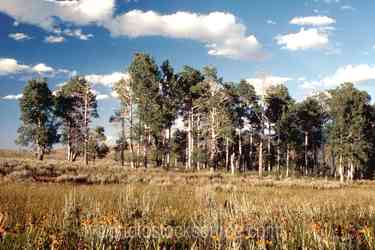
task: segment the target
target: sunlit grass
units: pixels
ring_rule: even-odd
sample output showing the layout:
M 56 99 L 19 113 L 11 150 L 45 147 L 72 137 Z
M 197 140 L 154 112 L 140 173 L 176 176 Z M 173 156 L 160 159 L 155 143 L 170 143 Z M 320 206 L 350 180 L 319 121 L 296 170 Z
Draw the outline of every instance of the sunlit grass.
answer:
M 19 184 L 9 183 L 0 185 L 0 211 L 4 219 L 1 225 L 2 231 L 1 249 L 34 249 L 38 248 L 65 249 L 160 249 L 164 247 L 182 249 L 364 249 L 374 249 L 375 203 L 375 184 L 355 185 L 342 188 L 317 189 L 313 187 L 249 186 L 237 183 L 236 188 L 219 188 L 214 184 L 200 185 L 176 185 L 136 184 L 100 185 L 36 184 Z

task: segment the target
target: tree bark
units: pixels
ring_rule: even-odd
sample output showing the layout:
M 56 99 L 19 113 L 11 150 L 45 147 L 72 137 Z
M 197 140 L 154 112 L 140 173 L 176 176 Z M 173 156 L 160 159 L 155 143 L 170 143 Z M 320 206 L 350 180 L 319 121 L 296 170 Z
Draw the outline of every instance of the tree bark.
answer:
M 235 162 L 234 164 L 235 159 L 235 155 L 234 151 L 231 155 L 231 160 L 230 158 L 231 164 L 231 174 L 234 175 L 235 173 Z
M 215 162 L 216 146 L 216 138 L 215 123 L 216 109 L 214 108 L 212 108 L 210 113 L 211 125 L 210 127 L 211 131 L 211 139 L 210 156 L 210 163 L 209 163 L 211 170 L 214 170 L 215 165 L 214 160 Z
M 229 166 L 229 139 L 230 138 L 226 137 L 226 142 L 225 149 L 226 153 L 225 164 L 226 169 L 228 170 Z
M 67 141 L 67 147 L 66 152 L 67 150 L 66 154 L 67 152 L 66 160 L 69 161 L 71 160 L 71 137 L 70 128 L 70 124 L 68 124 Z
M 167 144 L 167 148 L 166 163 L 168 169 L 170 166 L 170 161 L 171 145 L 171 127 L 168 127 L 168 135 Z
M 342 153 L 340 153 L 339 160 L 339 168 L 340 182 L 343 183 L 344 181 L 344 177 L 343 164 L 343 160 Z
M 253 134 L 251 130 L 250 132 L 250 146 L 249 153 L 250 169 L 254 168 L 253 167 Z
M 268 172 L 271 172 L 271 126 L 268 121 L 268 133 L 267 140 L 268 138 L 267 143 L 267 158 Z
M 290 151 L 290 147 L 291 146 L 287 145 L 286 160 L 286 176 L 288 179 L 289 175 L 289 165 Z
M 280 130 L 277 137 L 277 171 L 279 175 L 280 172 Z
M 143 141 L 143 136 L 139 136 L 137 148 L 136 157 L 136 166 L 139 167 L 140 165 L 140 158 L 141 144 Z
M 260 138 L 259 148 L 259 152 L 258 167 L 259 177 L 262 177 L 263 175 L 263 140 L 264 139 Z
M 121 145 L 121 150 L 120 154 L 121 160 L 121 166 L 124 167 L 124 163 L 125 159 L 124 159 L 125 143 L 125 119 L 122 113 L 121 115 L 121 134 L 122 138 Z
M 85 131 L 84 146 L 84 161 L 85 165 L 88 165 L 88 103 L 89 91 L 89 87 L 87 84 L 84 100 L 84 127 Z
M 69 139 L 69 134 L 68 137 L 67 150 L 66 154 L 67 152 L 67 156 L 65 157 L 67 157 L 67 161 L 70 162 L 71 160 L 71 147 Z
M 36 142 L 37 148 L 37 152 L 36 156 L 38 160 L 42 161 L 44 156 L 44 151 L 38 136 L 37 135 Z M 38 128 L 41 129 L 42 129 L 42 123 L 40 118 L 38 118 Z
M 191 134 L 191 148 L 190 152 L 191 162 L 191 168 L 194 164 L 194 160 L 192 159 L 194 151 L 194 132 L 193 134 L 194 128 L 194 118 L 192 113 L 191 122 L 191 127 L 192 125 Z
M 131 156 L 131 160 L 130 165 L 131 163 L 131 168 L 134 168 L 134 152 L 133 135 L 133 105 L 132 98 L 130 98 L 130 126 L 129 130 L 130 134 L 130 142 Z
M 308 151 L 307 153 L 308 149 L 308 132 L 305 131 L 304 134 L 305 138 L 304 143 L 305 152 L 304 152 L 305 168 L 306 174 L 307 176 L 308 166 L 308 153 L 307 155 Z
M 38 145 L 37 148 L 37 158 L 39 161 L 43 161 L 44 157 L 44 151 L 41 146 Z
M 141 148 L 141 144 L 145 143 L 144 142 L 143 135 L 144 131 L 142 131 L 142 127 L 143 127 L 140 121 L 139 120 L 138 129 L 138 141 L 137 145 L 136 160 L 136 167 L 140 167 L 140 160 Z
M 354 169 L 353 158 L 351 158 L 350 161 L 348 171 L 348 179 L 349 181 L 353 181 L 354 177 Z
M 77 153 L 73 153 L 72 160 L 70 161 L 75 162 L 79 154 Z
M 200 115 L 198 115 L 197 118 L 197 170 L 200 171 L 200 157 L 201 153 L 200 148 Z
M 187 154 L 187 164 L 186 168 L 188 169 L 191 169 L 191 165 L 192 151 L 192 113 L 191 110 L 188 114 L 188 140 L 187 147 L 188 145 Z
M 239 136 L 238 134 L 239 138 L 239 155 L 238 159 L 239 169 L 242 169 L 242 142 L 241 133 L 241 129 L 239 129 Z
M 149 134 L 148 134 L 149 132 L 147 127 L 145 127 L 144 143 L 143 154 L 143 164 L 144 168 L 147 168 L 148 164 L 148 146 L 149 138 Z

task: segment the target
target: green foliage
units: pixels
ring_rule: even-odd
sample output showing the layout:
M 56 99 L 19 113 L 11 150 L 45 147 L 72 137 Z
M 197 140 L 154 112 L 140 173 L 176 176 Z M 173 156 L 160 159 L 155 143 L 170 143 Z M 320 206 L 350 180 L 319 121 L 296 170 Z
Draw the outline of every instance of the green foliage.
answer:
M 89 139 L 88 146 L 89 144 L 88 151 L 90 156 L 93 161 L 97 158 L 102 159 L 106 157 L 110 150 L 108 146 L 105 143 L 106 140 L 105 131 L 104 127 L 99 126 L 89 132 Z
M 276 124 L 280 122 L 283 113 L 287 113 L 289 108 L 293 103 L 293 101 L 290 95 L 286 86 L 279 84 L 280 85 L 272 86 L 266 90 L 265 102 L 267 107 L 265 113 L 268 118 L 269 122 L 274 123 Z
M 185 131 L 181 130 L 176 130 L 174 134 L 173 135 L 173 139 L 172 137 L 173 143 L 172 152 L 174 153 L 178 161 L 181 162 L 185 163 L 186 161 L 186 156 L 187 138 L 187 134 Z
M 188 66 L 184 66 L 183 70 L 178 74 L 179 97 L 181 98 L 181 102 L 182 106 L 181 108 L 182 114 L 186 114 L 186 112 L 190 112 L 193 107 L 194 101 L 200 97 L 201 90 L 202 90 L 200 85 L 204 79 L 204 78 L 200 71 Z
M 216 68 L 212 66 L 207 66 L 200 70 L 185 65 L 180 72 L 176 72 L 168 60 L 158 65 L 150 55 L 137 53 L 128 68 L 129 75 L 115 84 L 113 89 L 118 95 L 121 106 L 109 120 L 121 125 L 121 134 L 117 142 L 116 151 L 121 154 L 122 165 L 125 165 L 125 155 L 129 139 L 131 154 L 131 167 L 139 167 L 142 157 L 145 168 L 149 159 L 157 166 L 170 166 L 173 160 L 186 163 L 187 168 L 202 166 L 216 169 L 228 167 L 230 160 L 233 171 L 250 169 L 254 170 L 257 165 L 259 172 L 263 176 L 263 151 L 267 151 L 267 171 L 272 172 L 276 161 L 278 175 L 282 174 L 284 168 L 289 170 L 289 162 L 301 170 L 299 174 L 312 174 L 338 176 L 337 166 L 343 166 L 348 179 L 370 177 L 375 170 L 375 131 L 375 107 L 370 105 L 370 98 L 367 92 L 356 89 L 353 84 L 345 83 L 334 89 L 308 97 L 298 102 L 291 97 L 286 86 L 281 84 L 272 86 L 267 89 L 264 96 L 258 96 L 253 86 L 244 79 L 238 83 L 226 82 L 220 77 Z M 58 131 L 62 133 L 61 142 L 67 146 L 68 159 L 74 161 L 81 153 L 89 151 L 92 159 L 104 157 L 110 149 L 104 143 L 104 127 L 89 131 L 89 122 L 98 116 L 95 93 L 84 77 L 75 77 L 58 89 L 54 98 L 45 79 L 31 80 L 25 88 L 20 104 L 22 124 L 18 131 L 17 142 L 22 145 L 35 147 L 40 157 L 52 148 L 53 144 L 59 141 Z M 183 124 L 176 123 L 182 119 Z
M 346 83 L 330 91 L 331 96 L 329 104 L 330 115 L 331 121 L 329 125 L 329 135 L 330 143 L 336 156 L 342 156 L 347 164 L 354 164 L 358 170 L 364 167 L 369 159 L 368 157 L 370 153 L 372 142 L 371 134 L 369 132 L 369 123 L 373 121 L 373 110 L 370 104 L 370 97 L 366 92 L 358 90 L 350 83 Z
M 55 104 L 57 117 L 59 118 L 62 124 L 62 143 L 68 146 L 69 155 L 78 155 L 82 153 L 86 134 L 85 119 L 84 115 L 85 113 L 85 99 L 87 96 L 88 104 L 88 123 L 94 118 L 98 118 L 97 103 L 96 97 L 89 84 L 84 77 L 77 76 L 71 79 L 56 92 Z M 70 161 L 74 158 L 68 157 Z
M 159 84 L 161 75 L 158 67 L 152 57 L 148 55 L 142 54 L 135 54 L 135 55 L 131 64 L 129 67 L 129 73 L 131 77 L 131 89 L 134 94 L 134 98 L 137 104 L 140 122 L 148 126 L 152 126 L 155 131 L 160 127 L 160 123 L 161 119 L 159 112 L 158 107 L 156 100 L 159 94 Z
M 23 91 L 23 96 L 20 101 L 21 119 L 21 126 L 18 130 L 18 137 L 15 143 L 25 146 L 31 145 L 36 149 L 38 158 L 42 161 L 44 153 L 49 151 L 55 143 L 59 142 L 59 137 L 57 133 L 58 125 L 54 118 L 54 105 L 53 96 L 48 87 L 47 80 L 44 79 L 29 80 Z

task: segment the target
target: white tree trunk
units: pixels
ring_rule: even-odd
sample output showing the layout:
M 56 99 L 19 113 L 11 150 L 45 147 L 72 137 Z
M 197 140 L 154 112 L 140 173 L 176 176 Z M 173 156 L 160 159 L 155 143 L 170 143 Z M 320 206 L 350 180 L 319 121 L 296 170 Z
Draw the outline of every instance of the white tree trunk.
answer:
M 250 166 L 249 166 L 251 170 L 253 166 L 252 160 L 253 156 L 252 158 L 253 152 L 253 135 L 251 130 L 250 135 L 250 147 L 249 154 Z
M 344 177 L 343 164 L 343 160 L 342 153 L 340 153 L 339 160 L 339 168 L 340 182 L 343 183 L 344 181 Z
M 304 144 L 305 150 L 304 154 L 305 162 L 305 168 L 306 174 L 307 176 L 308 164 L 308 153 L 307 155 L 308 151 L 307 153 L 308 143 L 308 132 L 306 132 L 304 133 L 305 137 L 305 141 Z
M 138 168 L 140 166 L 140 162 L 139 159 L 140 161 L 141 148 L 141 144 L 143 141 L 143 135 L 139 135 L 139 136 L 136 155 L 136 160 L 137 164 L 136 164 Z
M 88 165 L 88 132 L 89 134 L 88 127 L 88 106 L 89 90 L 89 86 L 87 86 L 86 89 L 84 100 L 84 127 L 85 131 L 84 140 L 84 161 L 85 165 Z
M 122 135 L 121 150 L 120 155 L 121 153 L 121 166 L 123 167 L 125 164 L 125 155 L 124 157 L 125 149 L 125 119 L 123 114 L 121 114 L 122 118 L 121 116 L 121 131 Z
M 168 131 L 167 148 L 167 154 L 166 158 L 167 157 L 166 161 L 168 169 L 170 166 L 170 160 L 171 144 L 171 129 L 169 126 Z
M 238 168 L 241 169 L 242 169 L 242 142 L 241 129 L 239 129 L 239 150 L 238 165 L 239 165 Z
M 229 139 L 230 138 L 226 137 L 226 147 L 225 145 L 226 157 L 225 166 L 228 171 L 229 165 Z
M 353 160 L 351 157 L 349 164 L 347 172 L 347 179 L 348 181 L 352 181 L 354 177 L 354 167 Z
M 289 175 L 289 163 L 290 159 L 289 161 L 290 155 L 290 150 L 289 145 L 287 145 L 286 164 L 286 176 L 288 179 Z
M 267 148 L 267 158 L 268 172 L 271 172 L 271 137 L 270 133 L 271 129 L 270 130 L 270 125 L 268 122 L 268 134 L 267 139 L 268 137 Z
M 189 112 L 188 117 L 188 140 L 187 147 L 188 145 L 187 154 L 187 169 L 191 169 L 191 165 L 192 149 L 193 151 L 192 144 L 192 112 Z
M 67 153 L 66 151 L 67 155 L 67 161 L 69 161 L 70 163 L 71 159 L 71 147 L 70 143 L 71 144 L 70 140 L 69 136 L 70 137 L 68 134 L 68 138 L 67 141 L 68 139 L 67 146 Z
M 144 136 L 143 153 L 143 165 L 146 169 L 148 166 L 148 147 L 150 139 L 149 130 L 148 132 L 148 128 L 146 125 L 144 128 Z
M 260 138 L 259 151 L 258 167 L 259 177 L 262 177 L 263 175 L 263 142 L 262 138 Z
M 134 168 L 134 151 L 133 134 L 133 105 L 132 98 L 130 98 L 130 126 L 129 130 L 130 134 L 130 141 L 131 157 L 131 163 L 130 161 L 131 168 Z
M 235 173 L 235 161 L 234 163 L 235 159 L 235 155 L 234 151 L 231 155 L 231 161 L 230 159 L 231 163 L 231 174 L 234 175 Z
M 200 146 L 200 115 L 198 115 L 197 118 L 197 171 L 200 171 L 200 153 L 201 155 Z
M 277 144 L 277 171 L 279 175 L 280 172 L 280 136 L 278 133 Z
M 216 110 L 214 107 L 211 111 L 211 116 L 210 114 L 211 122 L 210 126 L 211 132 L 211 140 L 210 155 L 210 159 L 211 171 L 213 171 L 213 166 L 215 158 L 216 148 L 216 133 L 215 129 L 216 123 Z

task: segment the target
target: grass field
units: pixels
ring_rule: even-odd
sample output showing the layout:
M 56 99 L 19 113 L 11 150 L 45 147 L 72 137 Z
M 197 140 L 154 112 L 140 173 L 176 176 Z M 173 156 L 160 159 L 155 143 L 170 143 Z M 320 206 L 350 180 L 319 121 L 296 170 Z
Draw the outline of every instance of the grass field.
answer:
M 99 163 L 94 166 L 84 167 L 51 160 L 41 163 L 26 159 L 4 159 L 0 160 L 0 249 L 375 249 L 374 229 L 375 223 L 375 183 L 369 181 L 342 185 L 332 180 L 304 178 L 279 180 L 271 176 L 261 180 L 251 174 L 234 176 L 224 173 L 201 172 L 197 173 L 172 170 L 148 169 L 129 170 L 113 166 L 109 163 Z

